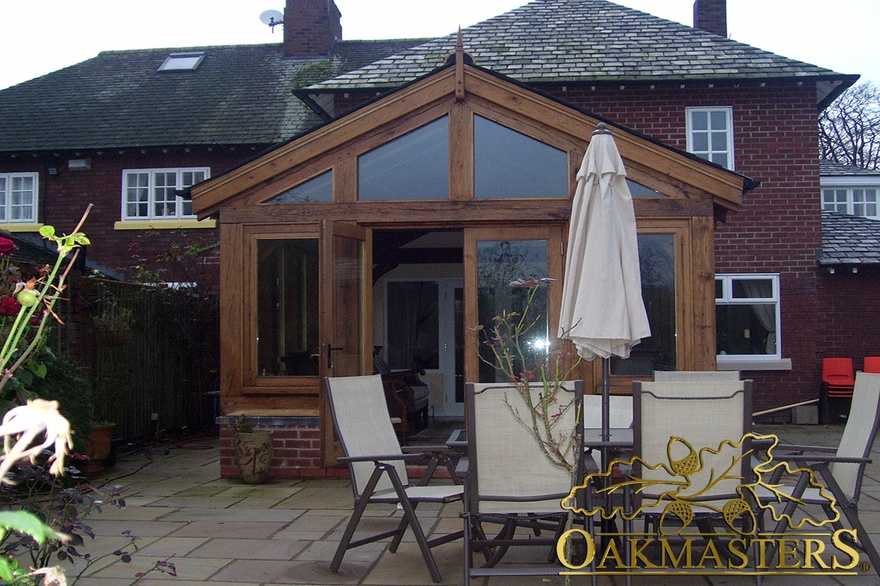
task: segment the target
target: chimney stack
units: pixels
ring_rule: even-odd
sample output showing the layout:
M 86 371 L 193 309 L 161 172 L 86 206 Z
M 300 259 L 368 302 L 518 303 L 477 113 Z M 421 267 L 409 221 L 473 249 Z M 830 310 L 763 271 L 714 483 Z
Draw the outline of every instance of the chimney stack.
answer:
M 706 31 L 727 38 L 726 0 L 695 0 L 693 7 L 694 28 Z
M 333 0 L 286 0 L 286 6 L 284 14 L 284 33 L 283 52 L 286 57 L 324 57 L 328 55 L 335 41 L 342 38 L 341 14 Z

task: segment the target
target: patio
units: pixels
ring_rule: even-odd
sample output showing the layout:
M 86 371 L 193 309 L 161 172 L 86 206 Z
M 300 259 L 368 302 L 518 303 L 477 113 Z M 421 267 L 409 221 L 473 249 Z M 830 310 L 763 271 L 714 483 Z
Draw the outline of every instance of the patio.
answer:
M 123 546 L 129 541 L 120 533 L 126 530 L 139 537 L 139 550 L 128 565 L 112 556 L 93 565 L 78 584 L 89 586 L 117 586 L 135 581 L 135 573 L 146 571 L 158 560 L 168 559 L 175 564 L 178 577 L 152 572 L 138 584 L 174 584 L 178 586 L 225 584 L 248 586 L 283 584 L 342 584 L 431 585 L 432 581 L 414 541 L 404 542 L 397 554 L 388 553 L 386 541 L 365 546 L 347 553 L 339 575 L 327 569 L 351 509 L 351 490 L 347 479 L 301 479 L 272 481 L 263 485 L 248 485 L 219 476 L 219 451 L 216 438 L 206 437 L 158 445 L 119 457 L 115 467 L 96 480 L 96 485 L 125 484 L 126 510 L 109 509 L 88 519 L 97 536 L 82 549 L 95 557 Z M 875 544 L 880 538 L 880 446 L 871 451 L 875 460 L 867 469 L 860 507 L 862 519 L 871 529 Z M 776 434 L 785 441 L 798 444 L 836 445 L 844 426 L 786 426 L 760 426 L 758 431 Z M 463 582 L 462 542 L 458 541 L 437 547 L 434 552 L 446 585 Z M 460 503 L 439 507 L 419 506 L 421 519 L 434 515 L 435 523 L 424 523 L 434 531 L 446 532 L 460 528 Z M 766 584 L 814 583 L 819 584 L 877 584 L 878 578 L 874 572 L 855 578 L 801 577 L 797 578 L 765 577 Z M 711 577 L 698 576 L 676 579 L 676 584 L 751 584 L 753 579 L 728 575 Z M 530 578 L 493 578 L 484 584 L 563 584 L 561 576 Z M 372 507 L 367 512 L 374 524 L 394 523 L 395 509 L 389 506 L 383 513 Z M 81 562 L 72 568 L 65 566 L 71 578 L 83 567 Z M 633 583 L 658 583 L 658 577 L 645 577 Z M 589 578 L 573 578 L 573 584 L 589 583 Z M 617 583 L 603 578 L 601 584 Z

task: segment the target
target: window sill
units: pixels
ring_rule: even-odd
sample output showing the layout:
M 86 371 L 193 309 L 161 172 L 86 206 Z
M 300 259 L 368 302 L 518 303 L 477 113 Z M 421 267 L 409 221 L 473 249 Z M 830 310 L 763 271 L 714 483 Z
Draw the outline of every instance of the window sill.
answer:
M 717 370 L 760 371 L 788 371 L 792 370 L 791 359 L 781 359 L 761 360 L 749 359 L 745 358 L 741 359 L 722 359 L 719 357 L 717 363 Z
M 38 232 L 43 225 L 42 223 L 31 223 L 23 222 L 19 223 L 15 222 L 9 223 L 0 223 L 0 229 L 10 232 Z
M 194 219 L 190 220 L 144 220 L 118 221 L 114 223 L 114 230 L 151 230 L 174 229 L 207 229 L 216 228 L 217 224 L 215 219 L 197 220 Z

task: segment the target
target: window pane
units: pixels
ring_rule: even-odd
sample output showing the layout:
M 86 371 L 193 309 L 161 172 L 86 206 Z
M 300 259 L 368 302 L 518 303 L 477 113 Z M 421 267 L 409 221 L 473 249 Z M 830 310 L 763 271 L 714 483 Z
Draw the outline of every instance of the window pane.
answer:
M 317 376 L 317 359 L 319 346 L 318 321 L 318 239 L 292 239 L 288 240 L 259 240 L 257 247 L 257 313 L 257 366 L 259 376 Z
M 568 197 L 568 158 L 566 152 L 482 117 L 474 115 L 474 157 L 475 169 L 474 185 L 476 198 L 501 198 Z
M 691 113 L 691 125 L 693 130 L 698 131 L 703 131 L 708 130 L 708 113 L 704 111 L 696 111 Z
M 439 369 L 439 289 L 437 281 L 393 281 L 388 283 L 387 294 L 387 315 L 393 316 L 393 327 L 389 327 L 387 333 L 387 354 L 389 366 L 394 369 Z
M 627 178 L 626 182 L 632 196 L 635 197 L 666 197 L 665 194 L 656 190 Z
M 711 111 L 711 128 L 714 130 L 722 130 L 726 132 L 727 128 L 727 113 L 723 111 Z
M 711 132 L 712 146 L 712 151 L 727 151 L 727 137 L 726 133 Z
M 332 202 L 332 197 L 333 177 L 332 170 L 323 173 L 281 193 L 268 201 L 270 203 L 274 203 L 295 202 L 299 203 L 314 202 Z
M 538 278 L 547 276 L 547 242 L 543 240 L 525 240 L 521 241 L 481 241 L 477 243 L 478 313 L 479 322 L 484 328 L 484 332 L 489 332 L 494 324 L 494 318 L 506 312 L 524 312 L 529 291 L 528 287 L 511 287 L 510 283 L 518 279 Z M 547 287 L 543 286 L 537 291 L 528 315 L 535 317 L 535 323 L 528 328 L 527 340 L 524 346 L 526 365 L 516 364 L 514 370 L 521 371 L 525 368 L 533 368 L 544 361 L 547 354 L 549 336 L 547 314 Z M 481 360 L 479 368 L 479 382 L 506 382 L 506 378 L 495 366 L 491 348 L 485 344 L 479 344 L 480 356 L 489 363 Z
M 671 234 L 638 234 L 638 240 L 642 294 L 651 329 L 652 336 L 641 341 L 631 352 L 629 359 L 612 358 L 612 375 L 639 375 L 650 376 L 654 370 L 677 370 L 675 306 L 676 301 L 675 282 L 675 253 L 674 249 L 675 237 Z
M 449 199 L 449 178 L 448 116 L 444 116 L 358 157 L 358 199 L 371 201 L 386 200 L 404 200 Z
M 7 181 L 6 177 L 0 177 L 0 221 L 6 221 L 7 189 Z
M 776 355 L 776 341 L 775 307 L 771 304 L 743 304 L 741 305 L 720 305 L 716 307 L 717 351 L 718 355 Z
M 12 221 L 22 221 L 35 220 L 34 209 L 33 205 L 35 193 L 35 181 L 33 176 L 13 176 L 11 183 L 11 188 L 9 196 L 9 219 Z
M 693 134 L 692 147 L 695 152 L 700 153 L 704 153 L 709 150 L 709 143 L 708 134 L 705 133 Z
M 762 299 L 774 301 L 773 288 L 773 281 L 770 279 L 732 279 L 732 297 L 735 299 Z
M 712 155 L 710 159 L 713 162 L 725 168 L 729 168 L 728 159 L 728 155 L 721 153 L 717 153 Z
M 158 217 L 176 216 L 176 196 L 174 192 L 177 187 L 177 173 L 173 172 L 165 173 L 154 173 L 154 215 Z

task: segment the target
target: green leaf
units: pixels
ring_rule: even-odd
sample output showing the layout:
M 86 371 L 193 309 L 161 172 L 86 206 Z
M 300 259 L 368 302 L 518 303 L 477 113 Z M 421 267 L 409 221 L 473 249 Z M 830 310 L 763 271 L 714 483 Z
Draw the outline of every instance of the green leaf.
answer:
M 0 526 L 8 529 L 12 529 L 31 536 L 39 543 L 43 543 L 47 539 L 57 540 L 62 538 L 62 535 L 56 532 L 50 527 L 41 522 L 36 516 L 31 513 L 24 511 L 0 511 Z
M 14 574 L 9 562 L 6 558 L 0 558 L 0 579 L 1 579 L 10 584 L 15 578 Z
M 43 225 L 39 230 L 40 235 L 45 238 L 51 238 L 55 236 L 55 228 L 50 225 Z

